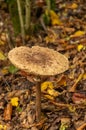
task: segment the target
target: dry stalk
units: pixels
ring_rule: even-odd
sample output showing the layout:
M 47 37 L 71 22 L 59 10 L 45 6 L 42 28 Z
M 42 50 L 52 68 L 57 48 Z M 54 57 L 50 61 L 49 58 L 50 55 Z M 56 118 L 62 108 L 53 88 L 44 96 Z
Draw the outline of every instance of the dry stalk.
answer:
M 25 23 L 25 29 L 28 30 L 30 26 L 30 20 L 31 14 L 31 10 L 30 6 L 31 8 L 31 4 L 30 0 L 26 0 L 26 4 L 25 8 L 26 12 Z
M 17 3 L 19 16 L 21 29 L 22 41 L 24 45 L 25 43 L 25 39 L 24 41 L 25 37 L 25 32 L 23 19 L 21 6 L 20 1 L 21 0 L 17 0 Z

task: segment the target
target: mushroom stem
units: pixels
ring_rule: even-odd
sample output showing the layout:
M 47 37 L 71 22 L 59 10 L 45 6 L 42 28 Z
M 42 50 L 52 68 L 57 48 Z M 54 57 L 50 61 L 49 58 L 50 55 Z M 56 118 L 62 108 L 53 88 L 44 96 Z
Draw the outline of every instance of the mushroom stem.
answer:
M 38 122 L 40 121 L 41 117 L 41 89 L 40 84 L 42 83 L 38 82 L 36 88 L 36 118 Z

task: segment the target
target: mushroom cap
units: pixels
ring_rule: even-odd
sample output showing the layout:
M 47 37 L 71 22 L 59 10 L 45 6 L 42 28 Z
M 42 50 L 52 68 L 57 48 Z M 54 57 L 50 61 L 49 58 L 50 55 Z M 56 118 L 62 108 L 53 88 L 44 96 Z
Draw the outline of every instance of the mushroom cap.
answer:
M 30 73 L 28 74 L 33 74 L 43 76 L 51 76 L 59 74 L 67 70 L 69 66 L 69 63 L 67 58 L 63 55 L 58 52 L 53 50 L 53 49 L 46 48 L 44 47 L 34 46 L 31 48 L 24 46 L 20 46 L 22 47 L 17 47 L 13 49 L 8 53 L 8 57 L 9 59 L 12 63 L 13 64 L 18 68 L 24 71 Z

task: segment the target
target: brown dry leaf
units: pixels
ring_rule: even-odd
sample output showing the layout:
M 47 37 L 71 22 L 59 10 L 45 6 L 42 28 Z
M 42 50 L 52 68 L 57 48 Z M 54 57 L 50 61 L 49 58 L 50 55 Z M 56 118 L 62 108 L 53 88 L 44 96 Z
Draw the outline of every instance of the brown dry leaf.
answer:
M 75 104 L 79 104 L 84 103 L 86 102 L 86 96 L 84 94 L 80 93 L 74 93 L 72 97 L 72 99 Z
M 53 31 L 49 30 L 49 32 L 48 37 L 47 35 L 44 39 L 47 44 L 49 43 L 53 43 L 56 42 L 57 36 L 57 34 Z
M 50 35 L 45 37 L 45 41 L 47 44 L 50 43 L 54 43 L 56 39 L 57 38 L 52 35 Z
M 19 74 L 25 77 L 29 76 L 28 75 L 27 73 L 21 70 L 20 72 L 19 70 Z
M 35 3 L 38 7 L 43 7 L 45 3 L 45 1 L 43 0 L 36 0 Z
M 66 8 L 74 9 L 78 8 L 78 5 L 75 3 L 71 4 L 73 5 L 68 5 L 68 7 Z
M 64 85 L 62 86 L 66 86 L 67 82 L 66 84 L 66 76 L 62 75 L 62 78 L 61 76 L 58 82 L 57 80 L 57 83 L 59 86 Z
M 9 73 L 8 68 L 4 67 L 1 71 L 2 75 L 5 75 Z
M 8 34 L 6 33 L 2 33 L 0 37 L 0 40 L 3 42 L 0 42 L 4 44 L 0 44 L 1 45 L 7 44 L 6 43 L 6 42 L 8 38 Z
M 4 111 L 4 120 L 7 121 L 11 120 L 12 112 L 12 107 L 11 103 L 8 103 Z

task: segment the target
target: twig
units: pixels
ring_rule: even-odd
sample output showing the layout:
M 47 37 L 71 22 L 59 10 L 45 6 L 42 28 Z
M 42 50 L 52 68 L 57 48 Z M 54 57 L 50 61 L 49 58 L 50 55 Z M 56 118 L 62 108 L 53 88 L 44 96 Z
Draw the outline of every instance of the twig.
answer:
M 70 88 L 69 92 L 75 92 L 78 82 L 82 79 L 83 75 L 83 73 L 79 75 L 76 81 L 72 87 Z
M 86 123 L 83 124 L 79 127 L 75 130 L 84 130 L 82 129 L 86 128 Z
M 68 108 L 69 106 L 69 104 L 60 103 L 53 101 L 50 102 L 59 107 L 64 107 Z
M 17 0 L 18 10 L 20 22 L 21 29 L 22 41 L 24 45 L 25 43 L 25 39 L 24 41 L 25 37 L 25 33 L 24 24 L 23 20 L 21 7 L 20 2 L 20 0 Z
M 5 83 L 6 83 L 6 85 L 10 87 L 10 86 L 4 77 L 4 76 L 0 70 L 0 75 Z
M 45 118 L 38 123 L 34 123 L 30 125 L 29 125 L 28 129 L 29 128 L 40 126 L 48 119 L 46 118 Z

